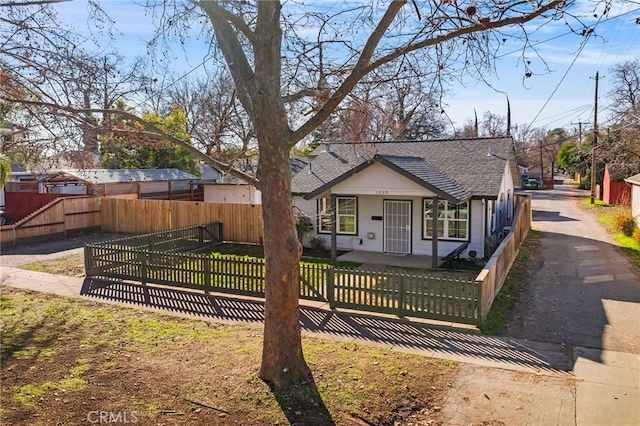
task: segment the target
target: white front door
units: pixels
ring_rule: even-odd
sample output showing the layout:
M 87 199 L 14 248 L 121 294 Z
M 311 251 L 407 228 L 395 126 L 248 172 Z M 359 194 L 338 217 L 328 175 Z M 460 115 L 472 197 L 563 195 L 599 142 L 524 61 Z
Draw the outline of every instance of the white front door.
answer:
M 391 253 L 408 254 L 412 251 L 410 249 L 411 235 L 411 201 L 384 200 L 384 252 Z

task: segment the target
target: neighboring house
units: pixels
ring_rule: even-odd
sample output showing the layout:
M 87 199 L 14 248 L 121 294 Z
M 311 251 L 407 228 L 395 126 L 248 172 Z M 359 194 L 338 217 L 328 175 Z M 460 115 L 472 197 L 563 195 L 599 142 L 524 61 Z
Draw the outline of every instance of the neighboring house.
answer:
M 631 186 L 631 206 L 632 214 L 635 218 L 640 227 L 640 174 L 637 174 L 625 179 L 625 182 Z
M 20 164 L 12 163 L 8 182 L 5 187 L 0 190 L 0 205 L 8 217 L 15 221 L 19 220 L 42 206 L 54 198 L 50 197 L 45 200 L 40 200 L 41 185 L 38 180 L 51 175 L 48 173 L 42 172 L 34 169 L 28 170 Z
M 203 168 L 204 202 L 221 203 L 254 204 L 261 204 L 261 193 L 257 188 L 249 183 L 234 176 L 223 170 L 207 165 Z M 246 159 L 240 166 L 234 164 L 234 168 L 254 178 L 257 168 L 257 160 Z
M 83 169 L 79 170 L 63 170 L 41 181 L 45 192 L 50 193 L 84 195 L 93 195 L 109 197 L 134 198 L 158 198 L 153 195 L 169 194 L 177 192 L 188 192 L 193 185 L 201 180 L 198 176 L 176 169 Z
M 640 170 L 637 165 L 606 164 L 603 181 L 603 195 L 602 199 L 606 204 L 613 205 L 630 205 L 631 201 L 631 186 L 627 183 L 626 183 L 624 178 L 639 172 Z
M 468 139 L 428 141 L 391 141 L 364 143 L 325 143 L 311 153 L 309 164 L 293 178 L 294 208 L 311 218 L 316 227 L 310 237 L 323 237 L 328 248 L 335 241 L 335 249 L 421 255 L 443 257 L 463 244 L 469 243 L 463 257 L 487 257 L 513 216 L 514 188 L 520 186 L 520 177 L 511 138 Z M 434 232 L 434 214 L 437 219 L 438 232 Z
M 261 192 L 254 186 L 223 171 L 208 166 L 203 168 L 204 200 L 206 202 L 218 203 L 261 204 Z M 247 160 L 241 167 L 235 166 L 235 168 L 253 177 L 257 170 L 257 160 Z M 290 160 L 293 176 L 307 165 L 307 161 L 304 159 L 295 158 Z

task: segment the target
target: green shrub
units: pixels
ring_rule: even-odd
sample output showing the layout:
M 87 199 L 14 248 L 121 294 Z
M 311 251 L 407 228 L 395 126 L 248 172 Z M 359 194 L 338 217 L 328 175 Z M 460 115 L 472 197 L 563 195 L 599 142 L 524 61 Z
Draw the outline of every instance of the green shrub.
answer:
M 310 240 L 310 245 L 313 251 L 326 251 L 326 243 L 324 238 L 316 236 L 317 237 L 312 237 Z
M 640 228 L 637 228 L 633 233 L 632 237 L 638 247 L 640 248 Z
M 628 213 L 624 212 L 625 213 L 620 213 L 616 215 L 614 219 L 615 227 L 618 231 L 622 233 L 626 236 L 631 237 L 634 233 L 637 228 L 637 224 L 634 217 Z
M 313 224 L 310 218 L 306 216 L 300 215 L 295 215 L 296 222 L 296 226 L 298 237 L 301 243 L 304 237 L 304 236 L 313 231 Z

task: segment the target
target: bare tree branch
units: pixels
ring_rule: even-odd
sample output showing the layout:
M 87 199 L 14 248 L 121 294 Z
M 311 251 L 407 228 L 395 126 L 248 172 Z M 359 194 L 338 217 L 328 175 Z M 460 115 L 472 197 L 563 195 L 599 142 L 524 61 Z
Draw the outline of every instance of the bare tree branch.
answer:
M 146 131 L 126 131 L 127 133 L 148 136 L 171 143 L 184 149 L 206 163 L 218 169 L 224 170 L 233 176 L 245 181 L 260 189 L 260 184 L 258 180 L 252 176 L 236 169 L 205 154 L 188 143 L 167 133 L 161 129 L 155 124 L 141 118 L 137 115 L 120 109 L 107 109 L 95 108 L 81 109 L 44 102 L 24 100 L 20 102 L 26 105 L 36 106 L 49 109 L 53 112 L 63 112 L 71 114 L 90 114 L 119 115 L 138 123 L 143 126 Z M 115 132 L 118 133 L 124 133 L 124 131 L 115 127 L 107 126 L 95 126 L 96 131 L 103 133 Z M 11 98 L 0 97 L 1 101 L 12 102 Z

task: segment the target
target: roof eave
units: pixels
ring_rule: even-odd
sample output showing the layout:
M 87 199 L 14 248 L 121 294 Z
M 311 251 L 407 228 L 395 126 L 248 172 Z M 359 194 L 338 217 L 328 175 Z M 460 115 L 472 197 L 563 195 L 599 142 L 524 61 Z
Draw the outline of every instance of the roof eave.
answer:
M 323 193 L 332 187 L 346 180 L 353 175 L 369 167 L 375 163 L 380 161 L 377 155 L 372 159 L 362 163 L 351 169 L 339 176 L 308 193 L 304 197 L 305 199 L 310 200 Z
M 386 159 L 382 156 L 376 155 L 376 157 L 380 157 L 380 162 L 404 177 L 409 179 L 415 183 L 432 192 L 439 197 L 451 202 L 458 203 L 462 202 L 471 197 L 470 196 L 459 199 L 453 196 L 423 180 L 410 173 Z

